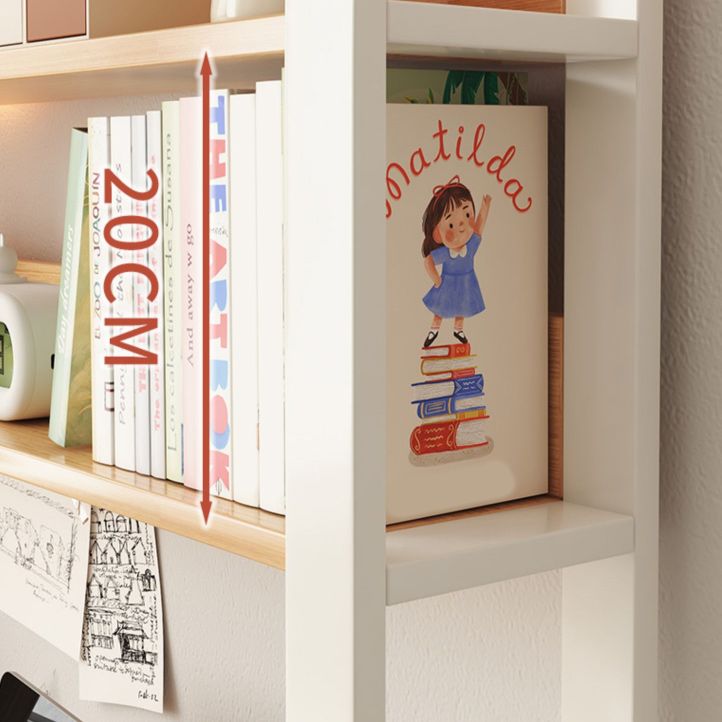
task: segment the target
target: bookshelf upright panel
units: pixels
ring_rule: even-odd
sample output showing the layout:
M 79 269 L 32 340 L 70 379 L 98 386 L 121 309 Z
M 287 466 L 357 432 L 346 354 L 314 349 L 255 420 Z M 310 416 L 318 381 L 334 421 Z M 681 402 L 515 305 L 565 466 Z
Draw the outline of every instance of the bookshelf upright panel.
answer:
M 286 453 L 287 533 L 286 586 L 287 721 L 330 720 L 337 722 L 381 722 L 385 713 L 385 400 L 385 227 L 384 220 L 386 12 L 385 0 L 287 0 L 286 94 L 288 198 L 286 397 Z
M 634 516 L 636 548 L 632 554 L 563 570 L 562 691 L 562 721 L 654 722 L 657 718 L 657 667 L 660 291 L 662 4 L 654 0 L 639 0 L 636 7 L 639 29 L 639 58 L 621 62 L 575 64 L 567 69 L 565 345 L 565 500 Z M 631 3 L 605 2 L 601 10 L 631 12 Z

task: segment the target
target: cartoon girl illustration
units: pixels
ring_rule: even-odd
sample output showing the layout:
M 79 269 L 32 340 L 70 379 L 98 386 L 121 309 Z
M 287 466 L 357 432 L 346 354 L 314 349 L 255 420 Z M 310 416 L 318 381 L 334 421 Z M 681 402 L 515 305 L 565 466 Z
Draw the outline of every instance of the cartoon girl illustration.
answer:
M 484 311 L 485 305 L 474 268 L 474 257 L 481 243 L 481 238 L 489 213 L 492 197 L 484 194 L 478 216 L 469 189 L 461 183 L 459 176 L 455 176 L 447 184 L 433 188 L 433 195 L 424 213 L 423 220 L 424 238 L 422 248 L 425 268 L 434 285 L 423 298 L 423 303 L 434 314 L 430 330 L 423 344 L 424 348 L 430 347 L 437 338 L 443 318 L 454 318 L 453 334 L 459 343 L 469 343 L 464 331 L 464 319 Z M 437 265 L 442 267 L 440 275 L 437 270 Z

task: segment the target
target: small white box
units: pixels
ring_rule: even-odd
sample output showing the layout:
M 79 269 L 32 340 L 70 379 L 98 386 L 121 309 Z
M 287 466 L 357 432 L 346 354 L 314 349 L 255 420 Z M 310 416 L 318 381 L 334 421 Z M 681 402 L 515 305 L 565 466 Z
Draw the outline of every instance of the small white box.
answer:
M 0 46 L 16 44 L 22 43 L 23 35 L 22 0 L 0 0 Z

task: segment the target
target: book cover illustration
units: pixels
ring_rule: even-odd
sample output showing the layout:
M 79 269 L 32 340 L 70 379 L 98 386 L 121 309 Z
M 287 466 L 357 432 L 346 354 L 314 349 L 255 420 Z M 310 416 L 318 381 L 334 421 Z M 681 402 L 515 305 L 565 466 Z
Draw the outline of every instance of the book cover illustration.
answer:
M 545 108 L 532 107 L 389 104 L 387 128 L 387 384 L 388 454 L 387 515 L 390 522 L 423 517 L 547 492 L 547 132 Z

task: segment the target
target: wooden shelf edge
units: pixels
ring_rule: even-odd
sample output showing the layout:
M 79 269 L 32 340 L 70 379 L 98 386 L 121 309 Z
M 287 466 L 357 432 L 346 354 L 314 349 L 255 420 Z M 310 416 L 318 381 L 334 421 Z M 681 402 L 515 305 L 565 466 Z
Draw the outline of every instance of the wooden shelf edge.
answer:
M 0 81 L 68 74 L 80 74 L 112 70 L 125 70 L 140 67 L 161 66 L 182 63 L 200 63 L 202 51 L 208 51 L 211 59 L 238 58 L 266 55 L 281 55 L 284 51 L 284 16 L 271 17 L 205 24 L 100 38 L 80 39 L 68 42 L 18 46 L 0 50 Z
M 282 570 L 285 564 L 285 548 L 284 523 L 282 518 L 221 499 L 213 498 L 214 505 L 208 527 L 204 526 L 199 502 L 200 494 L 175 483 L 145 477 L 89 461 L 89 450 L 67 450 L 57 447 L 57 460 L 46 454 L 42 456 L 22 448 L 23 443 L 34 443 L 42 433 L 43 422 L 0 423 L 0 473 L 45 489 L 95 506 L 104 507 L 166 530 Z M 83 456 L 86 460 L 81 464 L 76 461 Z

